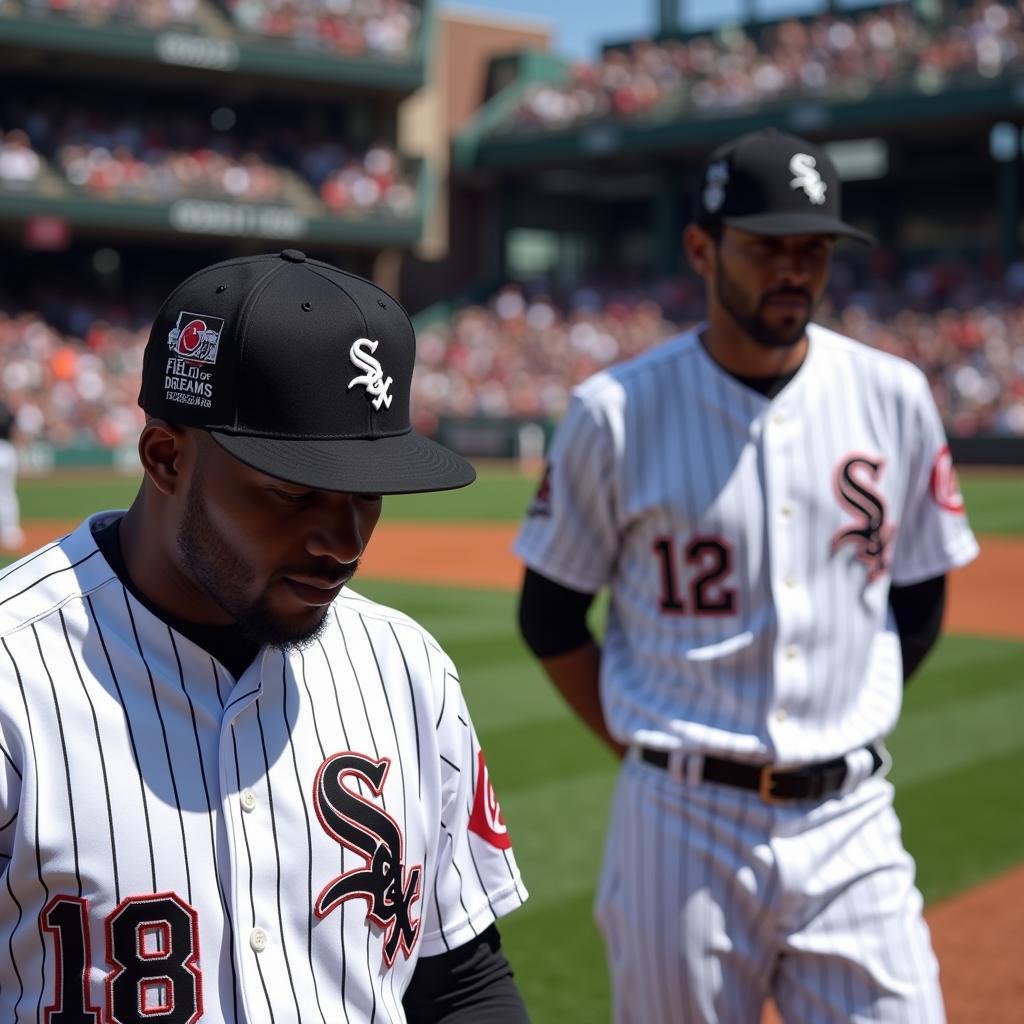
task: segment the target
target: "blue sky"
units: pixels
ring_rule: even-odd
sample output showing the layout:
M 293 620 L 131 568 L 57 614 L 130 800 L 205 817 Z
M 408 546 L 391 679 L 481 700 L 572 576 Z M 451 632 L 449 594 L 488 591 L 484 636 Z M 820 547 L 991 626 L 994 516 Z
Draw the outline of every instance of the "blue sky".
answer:
M 440 0 L 445 9 L 491 14 L 498 13 L 551 26 L 554 51 L 574 59 L 591 58 L 598 54 L 600 43 L 653 33 L 659 7 L 658 0 Z M 679 0 L 687 23 L 693 27 L 703 27 L 738 15 L 744 10 L 747 0 Z M 751 0 L 761 16 L 812 11 L 825 7 L 824 0 Z M 857 0 L 851 0 L 851 6 L 860 5 Z

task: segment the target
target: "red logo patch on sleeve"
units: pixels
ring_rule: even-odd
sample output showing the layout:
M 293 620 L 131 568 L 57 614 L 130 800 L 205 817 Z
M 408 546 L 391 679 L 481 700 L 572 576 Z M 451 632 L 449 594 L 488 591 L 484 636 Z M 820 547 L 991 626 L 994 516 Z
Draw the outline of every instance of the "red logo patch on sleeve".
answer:
M 965 511 L 964 501 L 960 489 L 958 478 L 953 464 L 949 447 L 944 445 L 937 454 L 932 469 L 930 479 L 930 492 L 934 501 L 942 508 L 952 513 L 962 515 Z
M 478 752 L 476 788 L 473 807 L 469 822 L 469 830 L 473 832 L 498 849 L 506 850 L 511 848 L 511 841 L 502 817 L 500 807 L 493 786 L 490 781 L 482 750 Z
M 550 463 L 546 463 L 542 477 L 527 512 L 527 516 L 547 516 L 551 515 L 552 484 L 551 479 L 552 467 Z

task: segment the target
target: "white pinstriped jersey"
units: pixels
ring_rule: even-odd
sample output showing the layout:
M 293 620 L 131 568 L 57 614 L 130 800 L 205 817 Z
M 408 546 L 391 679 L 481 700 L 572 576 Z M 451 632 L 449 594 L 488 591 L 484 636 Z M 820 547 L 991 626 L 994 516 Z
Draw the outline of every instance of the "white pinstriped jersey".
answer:
M 106 512 L 4 572 L 0 586 L 0 1019 L 6 1022 L 249 1022 L 253 1024 L 361 1024 L 405 1021 L 401 1000 L 419 956 L 436 955 L 463 944 L 526 898 L 454 668 L 432 637 L 407 617 L 344 589 L 329 611 L 328 628 L 312 646 L 286 654 L 266 648 L 237 681 L 207 653 L 153 615 L 127 592 L 94 544 L 90 527 L 110 518 Z
M 565 586 L 591 593 L 610 583 L 611 599 L 601 667 L 601 698 L 609 729 L 621 741 L 786 764 L 814 762 L 843 754 L 885 736 L 897 721 L 903 692 L 899 640 L 887 601 L 890 583 L 907 585 L 943 574 L 975 557 L 978 548 L 966 520 L 941 424 L 924 376 L 912 364 L 811 324 L 807 358 L 793 379 L 771 400 L 722 371 L 699 343 L 700 326 L 627 363 L 598 374 L 579 387 L 552 444 L 547 473 L 514 546 L 526 565 Z

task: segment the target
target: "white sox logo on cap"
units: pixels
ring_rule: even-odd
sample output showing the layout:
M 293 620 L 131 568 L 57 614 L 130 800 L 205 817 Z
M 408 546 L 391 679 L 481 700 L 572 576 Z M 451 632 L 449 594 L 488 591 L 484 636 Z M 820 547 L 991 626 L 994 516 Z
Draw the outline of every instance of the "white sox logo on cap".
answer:
M 816 167 L 816 160 L 813 156 L 803 153 L 797 153 L 791 159 L 789 168 L 794 177 L 791 182 L 791 188 L 801 188 L 813 204 L 820 205 L 825 202 L 827 187 Z
M 353 365 L 365 372 L 349 381 L 348 390 L 358 384 L 363 385 L 368 395 L 372 397 L 374 408 L 379 410 L 382 404 L 389 409 L 393 397 L 387 392 L 394 380 L 389 375 L 385 381 L 381 363 L 372 356 L 378 346 L 379 342 L 365 338 L 358 338 L 350 348 L 350 357 Z

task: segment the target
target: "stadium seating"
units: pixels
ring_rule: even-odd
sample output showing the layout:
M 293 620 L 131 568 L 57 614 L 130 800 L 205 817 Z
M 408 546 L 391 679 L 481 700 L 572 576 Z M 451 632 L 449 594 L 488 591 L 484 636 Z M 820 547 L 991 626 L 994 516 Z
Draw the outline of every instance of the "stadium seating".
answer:
M 21 9 L 27 14 L 75 19 L 89 25 L 112 24 L 124 24 L 151 30 L 169 28 L 188 28 L 194 24 L 201 0 L 21 0 Z M 6 5 L 14 8 L 14 3 Z
M 301 48 L 343 56 L 392 61 L 408 60 L 412 55 L 422 21 L 421 6 L 406 0 L 187 0 L 0 0 L 0 15 L 7 14 L 72 19 L 88 26 L 114 25 L 150 31 L 167 30 L 206 32 L 213 26 L 222 34 L 233 26 L 240 37 L 284 42 Z
M 699 288 L 686 278 L 626 292 L 584 287 L 556 300 L 550 292 L 510 285 L 498 291 L 487 304 L 465 307 L 449 321 L 421 332 L 418 375 L 414 381 L 414 406 L 421 428 L 430 429 L 443 416 L 522 416 L 557 419 L 565 412 L 570 387 L 602 367 L 625 359 L 697 321 L 702 313 Z M 840 263 L 832 292 L 819 313 L 819 322 L 916 363 L 926 373 L 949 432 L 964 437 L 983 433 L 1024 436 L 1024 266 L 1014 266 L 1005 280 L 991 278 L 965 264 L 920 265 L 899 276 L 860 276 Z
M 417 428 L 433 434 L 441 417 L 498 417 L 559 418 L 565 411 L 570 387 L 591 374 L 660 342 L 701 316 L 700 289 L 692 279 L 685 277 L 645 287 L 581 286 L 566 294 L 512 284 L 500 289 L 484 304 L 463 307 L 449 320 L 420 330 L 412 406 Z M 949 431 L 961 436 L 989 433 L 1024 436 L 1024 264 L 1001 278 L 965 262 L 942 261 L 884 273 L 839 262 L 833 288 L 817 319 L 864 342 L 912 360 L 926 372 Z M 135 399 L 148 325 L 142 316 L 124 307 L 90 307 L 87 301 L 53 298 L 47 316 L 0 301 L 0 355 L 0 386 L 10 397 L 24 441 L 44 440 L 59 446 L 89 442 L 112 448 L 132 439 L 142 421 Z
M 412 51 L 420 25 L 420 10 L 417 5 L 401 0 L 353 0 L 343 3 L 324 0 L 225 0 L 225 6 L 239 30 L 257 35 L 287 40 L 305 48 L 315 48 L 350 56 L 368 56 L 380 59 L 406 59 Z
M 785 19 L 754 32 L 735 25 L 682 40 L 657 43 L 646 39 L 606 51 L 600 62 L 575 64 L 563 85 L 538 84 L 528 89 L 516 109 L 499 127 L 499 131 L 558 130 L 601 119 L 659 117 L 739 111 L 787 97 L 853 99 L 895 90 L 934 93 L 955 81 L 986 81 L 1024 66 L 1024 16 L 1018 4 L 1001 0 L 976 0 L 933 23 L 923 20 L 907 3 L 851 14 L 824 13 L 810 19 Z
M 415 208 L 414 184 L 395 149 L 380 142 L 362 151 L 341 141 L 275 144 L 285 130 L 268 119 L 259 134 L 217 133 L 197 115 L 186 111 L 151 111 L 147 116 L 120 113 L 95 105 L 87 109 L 64 103 L 41 102 L 34 105 L 10 104 L 0 110 L 0 174 L 0 187 L 32 187 L 47 162 L 73 190 L 98 198 L 167 202 L 180 197 L 215 198 L 261 203 L 321 200 L 325 214 L 349 217 L 375 213 L 409 217 Z

